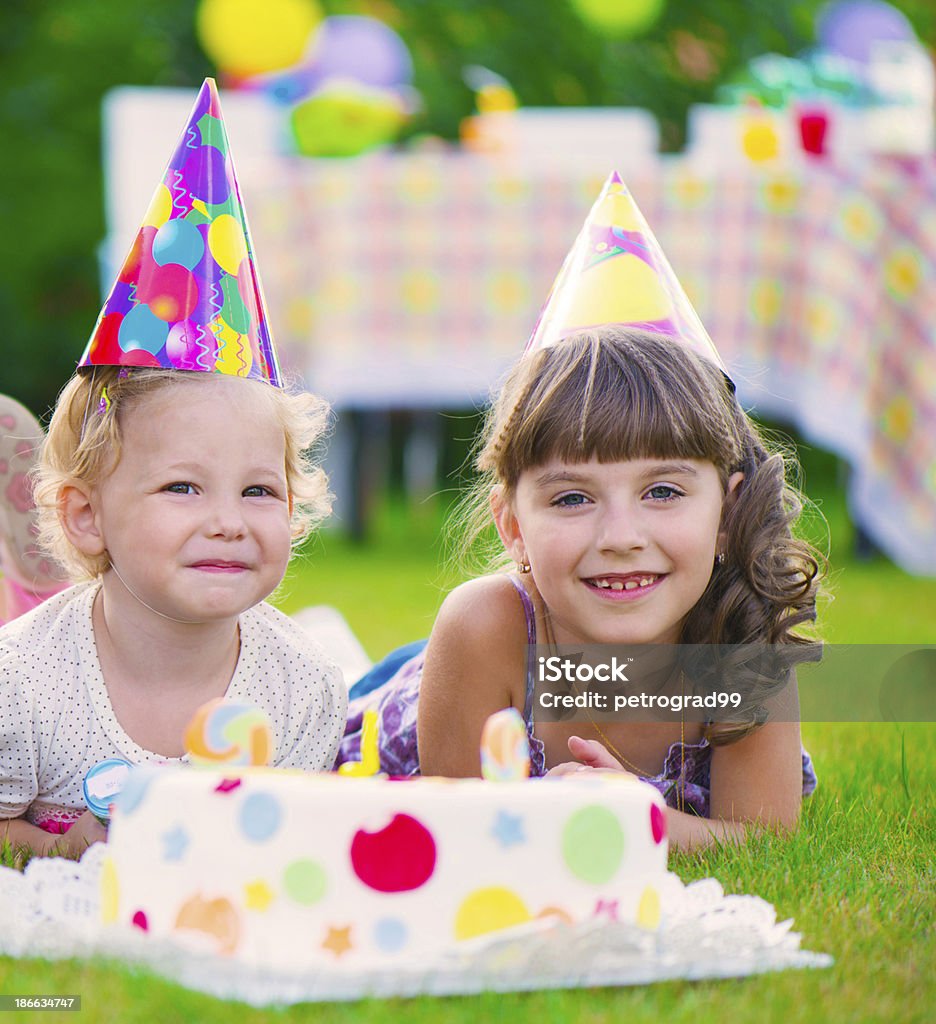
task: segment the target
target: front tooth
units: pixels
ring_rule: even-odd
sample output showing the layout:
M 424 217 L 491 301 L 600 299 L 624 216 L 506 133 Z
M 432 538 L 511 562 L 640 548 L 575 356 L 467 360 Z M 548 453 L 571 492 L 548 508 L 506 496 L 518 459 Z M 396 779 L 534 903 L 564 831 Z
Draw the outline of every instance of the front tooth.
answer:
M 638 582 L 630 580 L 624 585 L 624 589 L 628 590 L 632 590 L 638 588 Z
M 615 581 L 610 584 L 610 589 L 617 591 L 624 589 L 625 585 L 619 581 Z
M 607 580 L 600 579 L 595 581 L 596 586 L 600 588 L 608 588 L 610 584 Z

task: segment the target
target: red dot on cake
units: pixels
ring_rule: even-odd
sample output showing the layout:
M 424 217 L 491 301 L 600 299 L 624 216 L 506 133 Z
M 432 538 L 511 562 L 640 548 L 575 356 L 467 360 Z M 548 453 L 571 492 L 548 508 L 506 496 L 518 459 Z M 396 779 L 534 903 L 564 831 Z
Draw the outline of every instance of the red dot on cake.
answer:
M 399 892 L 415 890 L 425 884 L 433 874 L 436 860 L 436 845 L 432 835 L 427 828 L 414 818 L 405 814 L 396 814 L 385 828 L 373 833 L 362 830 L 356 831 L 351 844 L 350 854 L 353 869 L 359 880 L 372 889 L 382 892 Z
M 652 804 L 650 810 L 651 827 L 653 839 L 655 844 L 660 844 L 666 836 L 667 830 L 665 816 L 659 807 L 655 804 Z

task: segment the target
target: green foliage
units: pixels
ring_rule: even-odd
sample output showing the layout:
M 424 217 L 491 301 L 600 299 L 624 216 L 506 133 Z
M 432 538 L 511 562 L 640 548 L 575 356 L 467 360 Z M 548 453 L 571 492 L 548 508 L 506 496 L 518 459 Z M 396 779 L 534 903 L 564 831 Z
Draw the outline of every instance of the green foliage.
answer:
M 210 69 L 194 43 L 193 23 L 194 0 L 163 0 L 158 4 L 127 3 L 116 0 L 6 0 L 0 12 L 0 55 L 4 86 L 0 103 L 0 135 L 5 141 L 0 182 L 4 242 L 0 262 L 0 317 L 5 327 L 1 388 L 42 414 L 71 373 L 91 330 L 101 302 L 95 250 L 105 235 L 101 157 L 101 101 L 106 91 L 120 84 L 190 85 Z

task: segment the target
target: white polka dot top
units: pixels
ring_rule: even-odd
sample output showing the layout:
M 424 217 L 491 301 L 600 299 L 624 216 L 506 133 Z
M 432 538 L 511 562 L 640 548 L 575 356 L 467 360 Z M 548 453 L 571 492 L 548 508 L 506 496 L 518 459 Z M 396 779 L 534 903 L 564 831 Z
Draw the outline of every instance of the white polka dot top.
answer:
M 113 711 L 97 656 L 91 613 L 99 582 L 71 587 L 0 629 L 0 818 L 25 817 L 53 831 L 55 822 L 70 822 L 85 810 L 82 785 L 87 770 L 104 758 L 119 757 L 136 764 L 183 763 L 189 758 L 171 759 L 140 747 L 122 728 Z M 301 626 L 271 606 L 263 602 L 240 615 L 241 652 L 225 698 L 249 702 L 265 710 L 273 724 L 276 767 L 316 770 L 331 769 L 345 724 L 348 695 L 339 669 Z

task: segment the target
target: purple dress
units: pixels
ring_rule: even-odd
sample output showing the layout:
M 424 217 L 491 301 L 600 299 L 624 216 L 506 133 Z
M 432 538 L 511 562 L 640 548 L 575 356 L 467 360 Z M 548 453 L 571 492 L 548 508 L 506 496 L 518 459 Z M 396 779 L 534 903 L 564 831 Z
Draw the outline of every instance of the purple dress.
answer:
M 366 710 L 377 710 L 379 726 L 379 747 L 381 771 L 394 776 L 418 776 L 417 721 L 418 699 L 425 654 L 425 644 L 388 678 L 374 689 L 369 689 L 367 675 L 352 687 L 345 733 L 340 745 L 335 767 L 346 761 L 359 760 L 363 715 Z M 675 742 L 670 746 L 661 774 L 640 779 L 658 790 L 669 806 L 705 817 L 709 817 L 710 775 L 712 747 L 704 737 L 698 744 Z M 533 716 L 536 630 L 535 613 L 530 596 L 517 578 L 510 576 L 523 604 L 527 629 L 528 653 L 524 718 L 530 743 L 532 777 L 539 778 L 546 774 L 544 744 L 535 734 Z M 818 783 L 810 755 L 802 750 L 802 795 L 810 796 Z M 367 690 L 358 697 L 355 691 Z

